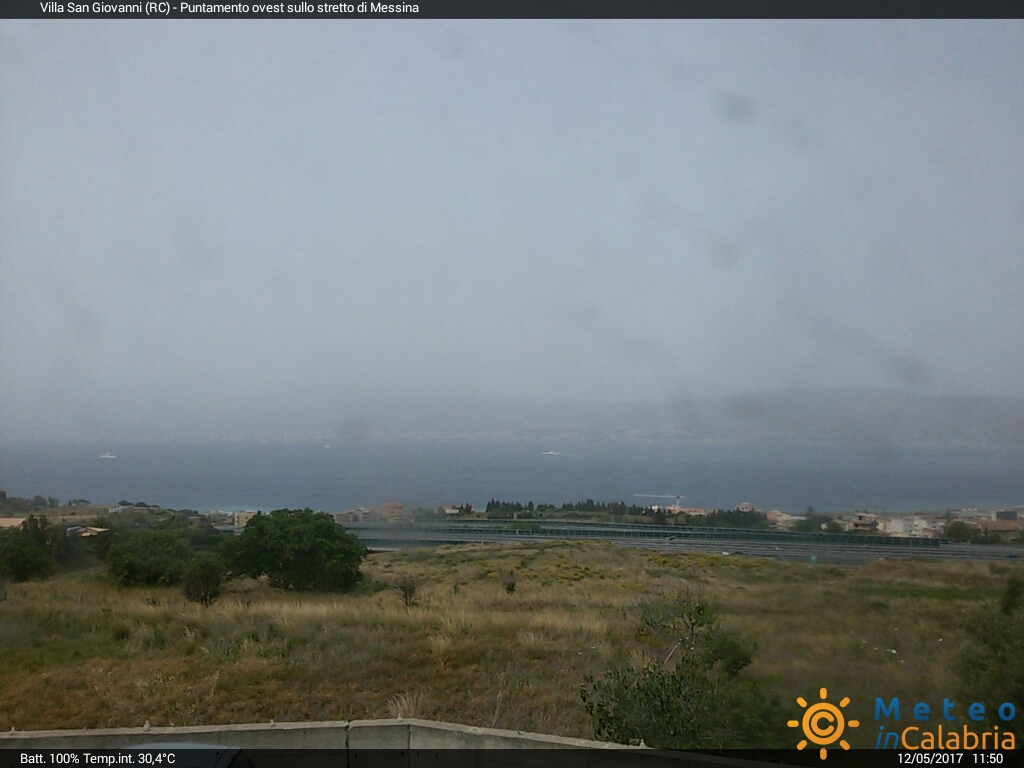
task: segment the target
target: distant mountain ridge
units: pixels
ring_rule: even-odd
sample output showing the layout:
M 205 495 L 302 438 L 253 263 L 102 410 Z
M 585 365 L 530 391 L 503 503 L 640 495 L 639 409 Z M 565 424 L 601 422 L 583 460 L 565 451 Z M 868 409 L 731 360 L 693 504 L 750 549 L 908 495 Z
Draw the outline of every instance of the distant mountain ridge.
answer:
M 711 440 L 753 442 L 776 441 L 906 444 L 1024 444 L 1024 398 L 977 396 L 933 396 L 864 388 L 820 391 L 785 390 L 716 398 L 617 403 L 538 403 L 447 398 L 368 404 L 355 415 L 337 422 L 334 438 L 439 438 Z
M 181 417 L 174 425 L 144 414 L 133 414 L 133 423 L 109 424 L 101 434 L 94 429 L 76 436 L 38 432 L 35 440 L 100 440 L 104 450 L 121 440 L 163 442 L 207 440 L 303 441 L 461 439 L 559 441 L 627 440 L 769 444 L 775 442 L 888 446 L 905 445 L 1024 445 L 1024 398 L 968 395 L 926 395 L 877 389 L 852 387 L 832 390 L 784 390 L 706 398 L 677 397 L 656 401 L 603 403 L 502 400 L 468 396 L 358 397 L 352 399 L 291 402 L 278 408 L 268 404 L 227 413 L 198 413 Z

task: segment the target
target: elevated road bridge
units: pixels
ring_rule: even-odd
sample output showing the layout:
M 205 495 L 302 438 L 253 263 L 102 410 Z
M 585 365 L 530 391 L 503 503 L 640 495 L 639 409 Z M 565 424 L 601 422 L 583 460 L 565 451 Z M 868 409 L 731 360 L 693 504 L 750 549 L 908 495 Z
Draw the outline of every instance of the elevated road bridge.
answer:
M 369 548 L 379 550 L 475 543 L 528 542 L 567 540 L 588 540 L 607 541 L 617 545 L 674 552 L 700 552 L 804 561 L 839 564 L 856 564 L 880 558 L 903 559 L 914 557 L 990 560 L 1024 558 L 1024 551 L 1019 548 L 952 544 L 946 540 L 854 534 L 801 533 L 773 530 L 619 524 L 569 521 L 473 521 L 434 523 L 349 523 L 344 526 Z

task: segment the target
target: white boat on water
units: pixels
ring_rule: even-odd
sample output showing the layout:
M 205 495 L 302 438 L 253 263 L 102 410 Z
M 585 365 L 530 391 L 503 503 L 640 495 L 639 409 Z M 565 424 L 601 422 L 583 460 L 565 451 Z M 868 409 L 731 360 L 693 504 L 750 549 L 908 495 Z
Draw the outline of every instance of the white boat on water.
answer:
M 545 451 L 541 453 L 543 454 L 541 455 L 553 456 L 560 456 L 562 452 L 550 451 Z
M 99 456 L 98 458 L 103 459 L 118 459 L 117 455 L 108 452 Z

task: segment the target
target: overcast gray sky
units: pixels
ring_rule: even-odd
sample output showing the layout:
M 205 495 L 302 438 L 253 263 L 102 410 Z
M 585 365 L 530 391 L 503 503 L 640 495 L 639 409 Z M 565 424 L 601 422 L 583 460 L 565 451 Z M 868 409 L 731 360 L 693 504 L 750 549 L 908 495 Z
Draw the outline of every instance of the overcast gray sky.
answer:
M 438 394 L 552 401 L 616 401 L 711 396 L 777 388 L 867 385 L 915 392 L 1024 395 L 1024 25 L 1020 22 L 427 22 L 0 22 L 0 434 L 84 436 L 140 423 L 174 434 L 175 425 L 258 424 L 262 416 L 341 419 L 368 399 Z

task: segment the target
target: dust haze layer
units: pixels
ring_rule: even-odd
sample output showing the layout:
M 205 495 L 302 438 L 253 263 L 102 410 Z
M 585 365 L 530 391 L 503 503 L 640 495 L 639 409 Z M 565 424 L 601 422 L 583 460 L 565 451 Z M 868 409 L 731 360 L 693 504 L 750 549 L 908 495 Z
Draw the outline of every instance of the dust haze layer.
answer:
M 369 436 L 562 434 L 713 439 L 828 439 L 1019 442 L 1024 362 L 1024 89 L 1024 23 L 1006 22 L 362 22 L 353 24 L 198 22 L 160 24 L 3 21 L 0 38 L 0 438 L 40 439 Z

